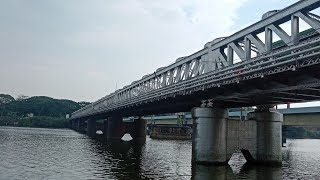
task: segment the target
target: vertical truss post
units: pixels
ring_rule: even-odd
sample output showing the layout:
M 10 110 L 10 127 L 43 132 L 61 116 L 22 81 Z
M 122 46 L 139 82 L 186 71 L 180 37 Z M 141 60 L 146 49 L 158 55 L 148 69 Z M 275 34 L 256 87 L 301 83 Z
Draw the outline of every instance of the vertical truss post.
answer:
M 299 17 L 292 15 L 291 18 L 291 40 L 293 45 L 295 45 L 299 43 Z
M 160 87 L 165 87 L 166 86 L 167 78 L 167 72 L 165 72 L 164 74 L 163 72 L 162 79 L 163 79 L 162 82 L 162 86 Z
M 234 64 L 234 54 L 233 50 L 229 44 L 227 47 L 227 60 L 229 64 L 230 65 Z
M 246 36 L 245 41 L 245 59 L 248 60 L 251 58 L 251 49 L 252 51 L 251 46 L 251 42 Z
M 265 46 L 266 46 L 265 48 L 267 52 L 271 51 L 272 49 L 272 38 L 273 40 L 272 30 L 268 28 L 265 28 Z

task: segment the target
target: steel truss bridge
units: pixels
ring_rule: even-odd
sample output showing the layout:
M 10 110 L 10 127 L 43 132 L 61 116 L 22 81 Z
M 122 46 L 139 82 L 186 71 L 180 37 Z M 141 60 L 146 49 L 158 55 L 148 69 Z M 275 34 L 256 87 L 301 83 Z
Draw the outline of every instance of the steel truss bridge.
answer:
M 133 82 L 129 85 L 124 87 L 73 113 L 70 119 L 75 119 L 95 117 L 106 117 L 119 113 L 123 116 L 135 116 L 184 111 L 190 111 L 191 107 L 207 106 L 238 107 L 295 102 L 306 102 L 320 99 L 320 35 L 320 16 L 310 12 L 320 6 L 320 0 L 303 0 L 279 11 L 274 11 L 266 13 L 261 21 L 255 23 L 226 38 L 219 38 L 206 44 L 203 49 L 191 55 L 177 59 L 174 63 L 168 66 L 159 68 L 153 73 L 144 76 L 139 80 Z M 305 21 L 312 28 L 304 32 L 299 31 L 299 21 Z M 279 25 L 291 22 L 291 35 L 287 34 Z M 280 37 L 281 41 L 273 43 L 273 32 Z M 242 62 L 235 62 L 235 54 L 240 58 Z M 264 40 L 260 39 L 258 35 L 264 33 Z

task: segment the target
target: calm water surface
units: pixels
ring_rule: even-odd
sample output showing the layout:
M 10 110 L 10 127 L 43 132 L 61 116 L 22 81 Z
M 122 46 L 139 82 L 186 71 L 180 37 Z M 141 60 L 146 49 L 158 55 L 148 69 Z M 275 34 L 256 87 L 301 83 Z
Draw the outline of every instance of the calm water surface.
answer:
M 191 166 L 191 141 L 179 141 L 153 140 L 147 137 L 147 143 L 140 145 L 135 145 L 129 142 L 110 144 L 103 144 L 71 130 L 50 129 L 0 127 L 0 179 L 6 180 L 11 179 L 309 179 L 320 179 L 320 140 L 287 140 L 287 147 L 283 149 L 283 167 L 255 167 L 246 165 L 243 156 L 239 153 L 235 153 L 229 163 L 230 166 L 224 167 Z

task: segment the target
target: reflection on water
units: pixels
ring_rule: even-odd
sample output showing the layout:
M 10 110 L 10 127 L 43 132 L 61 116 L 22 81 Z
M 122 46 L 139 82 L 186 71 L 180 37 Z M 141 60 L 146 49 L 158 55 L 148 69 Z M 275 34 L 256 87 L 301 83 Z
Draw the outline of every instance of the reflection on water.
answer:
M 283 169 L 286 179 L 320 179 L 320 139 L 310 139 L 306 140 L 302 139 L 294 139 L 287 141 L 287 147 L 283 151 Z
M 209 166 L 195 165 L 195 163 L 192 167 L 192 179 L 196 180 L 205 179 L 215 180 L 228 179 L 234 179 L 235 177 L 230 166 Z
M 230 166 L 210 166 L 210 167 L 198 165 L 193 165 L 192 168 L 192 179 L 200 180 L 201 179 L 214 179 L 218 180 L 231 179 L 249 179 L 270 180 L 276 180 L 281 179 L 282 175 L 282 168 L 280 167 L 275 167 L 255 166 L 251 165 L 244 163 L 246 164 L 241 164 L 241 167 L 239 172 L 235 172 Z
M 319 173 L 320 161 L 320 140 L 287 140 L 287 147 L 283 149 L 283 167 L 271 167 L 253 166 L 247 165 L 241 153 L 235 153 L 229 163 L 230 166 L 223 166 L 209 167 L 198 165 L 191 165 L 191 141 L 179 141 L 155 140 L 148 138 L 146 143 L 136 143 L 132 141 L 122 142 L 116 142 L 105 144 L 89 138 L 85 135 L 69 130 L 43 129 L 23 128 L 14 128 L 0 127 L 0 179 L 220 179 L 320 179 Z

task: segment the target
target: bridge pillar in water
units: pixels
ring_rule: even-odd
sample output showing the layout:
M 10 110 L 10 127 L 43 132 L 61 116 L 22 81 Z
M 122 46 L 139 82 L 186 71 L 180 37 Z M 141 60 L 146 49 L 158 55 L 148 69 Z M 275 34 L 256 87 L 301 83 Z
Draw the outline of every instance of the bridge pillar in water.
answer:
M 132 131 L 131 135 L 133 139 L 134 140 L 141 141 L 145 142 L 146 140 L 146 127 L 147 123 L 146 120 L 140 117 L 138 118 L 140 119 L 135 119 L 133 125 L 134 129 L 133 127 L 133 133 Z
M 85 120 L 77 120 L 77 131 L 81 133 L 85 133 L 85 125 L 86 125 L 84 121 Z
M 109 117 L 107 121 L 108 125 L 105 126 L 105 127 L 107 126 L 107 130 L 106 132 L 108 142 L 110 140 L 120 140 L 122 137 L 122 131 L 123 131 L 121 126 L 122 122 L 122 117 L 120 116 L 111 116 L 113 117 Z
M 88 119 L 87 122 L 87 130 L 86 134 L 90 137 L 95 137 L 96 133 L 96 121 L 93 119 Z
M 107 140 L 108 136 L 108 119 L 107 119 L 103 121 L 104 125 L 103 132 L 104 139 Z
M 228 159 L 227 158 L 227 126 L 228 110 L 221 108 L 204 108 L 193 108 L 192 111 L 193 123 L 192 146 L 192 162 L 197 164 L 218 165 L 222 165 L 227 164 Z
M 77 120 L 72 120 L 71 123 L 71 129 L 78 131 L 77 130 Z
M 246 159 L 250 163 L 263 164 L 282 165 L 282 154 L 281 150 L 282 146 L 282 129 L 283 115 L 273 108 L 266 108 L 268 109 L 256 110 L 255 112 L 249 113 L 249 119 L 256 120 L 256 137 L 257 135 L 256 144 L 256 149 L 254 146 L 252 152 L 241 149 Z
M 133 140 L 141 141 L 145 142 L 146 138 L 146 122 L 145 120 L 141 118 L 137 119 L 133 122 L 123 122 L 123 120 L 121 116 L 114 116 L 109 118 L 108 117 L 106 128 L 107 126 L 106 136 L 107 140 L 111 141 L 116 140 L 114 141 L 121 140 L 121 139 L 125 133 L 129 133 L 131 136 Z

